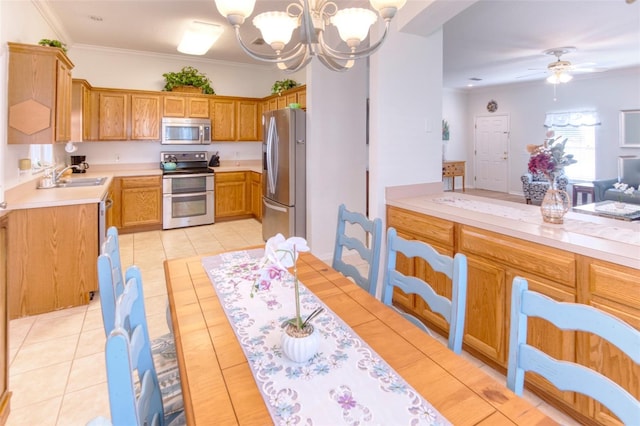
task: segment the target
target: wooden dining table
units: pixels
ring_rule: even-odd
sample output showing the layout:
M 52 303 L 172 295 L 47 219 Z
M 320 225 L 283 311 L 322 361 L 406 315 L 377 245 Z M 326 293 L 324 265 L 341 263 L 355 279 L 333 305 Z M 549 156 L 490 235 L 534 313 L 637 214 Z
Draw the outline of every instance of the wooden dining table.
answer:
M 474 364 L 450 351 L 445 345 L 413 325 L 392 309 L 382 303 L 344 276 L 310 253 L 302 253 L 297 263 L 298 278 L 348 325 L 398 373 L 454 425 L 544 425 L 556 423 L 523 398 L 517 396 Z M 166 260 L 164 265 L 186 416 L 188 425 L 224 425 L 228 424 L 255 425 L 273 424 L 272 420 L 247 360 L 202 263 L 203 256 Z

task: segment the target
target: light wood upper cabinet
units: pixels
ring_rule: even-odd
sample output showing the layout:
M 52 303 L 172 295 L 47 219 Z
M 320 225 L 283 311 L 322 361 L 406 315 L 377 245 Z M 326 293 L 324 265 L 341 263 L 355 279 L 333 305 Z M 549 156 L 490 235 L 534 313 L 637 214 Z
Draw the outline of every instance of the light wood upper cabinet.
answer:
M 161 102 L 161 96 L 156 92 L 134 91 L 126 91 L 107 89 L 89 89 L 89 95 L 84 95 L 88 100 L 83 104 L 82 123 L 85 140 L 107 141 L 142 140 L 160 140 Z
M 237 129 L 237 140 L 242 141 L 258 141 L 258 127 L 259 118 L 258 111 L 258 102 L 253 100 L 239 100 L 237 103 L 237 120 L 238 124 Z
M 8 98 L 8 120 L 7 143 L 12 144 L 49 144 L 69 141 L 71 137 L 71 70 L 73 66 L 61 49 L 50 47 L 12 43 L 8 43 L 9 49 Z
M 131 140 L 160 140 L 160 96 L 155 95 L 135 94 L 131 94 Z
M 110 91 L 106 92 L 101 91 L 97 93 L 98 101 L 98 138 L 105 141 L 116 140 L 128 140 L 127 124 L 129 111 L 129 95 L 125 92 Z
M 218 141 L 234 141 L 236 138 L 236 102 L 231 99 L 216 99 L 210 101 L 210 109 L 212 125 L 211 139 Z
M 209 118 L 209 99 L 205 97 L 183 96 L 173 95 L 163 95 L 163 116 L 166 117 L 189 118 Z
M 187 116 L 190 118 L 209 118 L 209 99 L 201 97 L 191 97 L 187 99 Z

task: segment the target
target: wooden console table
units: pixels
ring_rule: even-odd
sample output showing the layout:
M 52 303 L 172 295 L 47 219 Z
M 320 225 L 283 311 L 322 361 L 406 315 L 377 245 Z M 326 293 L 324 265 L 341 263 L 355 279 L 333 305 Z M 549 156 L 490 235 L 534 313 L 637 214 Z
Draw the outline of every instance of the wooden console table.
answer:
M 455 191 L 455 179 L 458 175 L 462 177 L 462 184 L 463 192 L 465 192 L 465 161 L 444 161 L 442 168 L 442 174 L 443 180 L 446 178 L 451 178 L 452 182 L 452 191 Z

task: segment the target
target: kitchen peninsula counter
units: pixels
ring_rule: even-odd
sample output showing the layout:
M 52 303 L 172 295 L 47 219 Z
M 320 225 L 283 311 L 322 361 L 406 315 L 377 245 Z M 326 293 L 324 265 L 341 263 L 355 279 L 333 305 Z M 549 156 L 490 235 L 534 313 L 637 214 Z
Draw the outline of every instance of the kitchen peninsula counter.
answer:
M 461 253 L 466 256 L 468 283 L 466 297 L 467 306 L 463 341 L 465 349 L 502 372 L 506 371 L 508 363 L 509 322 L 511 306 L 511 287 L 514 277 L 521 276 L 527 280 L 531 289 L 559 301 L 589 305 L 608 312 L 640 330 L 640 223 L 606 218 L 573 212 L 567 212 L 563 224 L 550 224 L 543 221 L 539 207 L 457 193 L 444 193 L 438 188 L 430 193 L 419 185 L 412 187 L 387 189 L 387 226 L 396 228 L 401 237 L 427 242 L 440 252 L 450 255 Z M 534 320 L 529 323 L 528 339 L 553 357 L 582 364 L 612 378 L 636 397 L 640 396 L 637 384 L 640 376 L 640 367 L 611 344 L 584 333 L 562 331 L 541 320 Z M 528 376 L 526 380 L 532 390 L 561 409 L 571 412 L 578 419 L 600 424 L 617 424 L 606 409 L 585 397 L 558 390 L 538 377 Z M 433 313 L 419 298 L 396 291 L 393 296 L 394 303 L 423 320 L 430 328 L 447 336 L 448 324 L 438 315 Z M 439 280 L 424 264 L 403 259 L 399 267 L 404 274 L 426 277 L 434 284 L 436 293 L 451 297 L 450 280 Z
M 550 224 L 543 221 L 539 207 L 457 193 L 438 193 L 427 195 L 387 200 L 388 205 L 501 234 L 603 260 L 640 270 L 640 221 L 631 222 L 572 212 L 568 212 L 564 219 L 564 224 Z

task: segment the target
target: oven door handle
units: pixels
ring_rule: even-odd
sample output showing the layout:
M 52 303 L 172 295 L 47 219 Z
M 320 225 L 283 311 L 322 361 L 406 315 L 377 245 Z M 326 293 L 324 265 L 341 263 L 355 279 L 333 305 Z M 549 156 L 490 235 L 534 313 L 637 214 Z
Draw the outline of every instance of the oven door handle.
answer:
M 164 194 L 162 195 L 166 198 L 180 198 L 197 196 L 208 195 L 208 193 L 213 191 L 209 191 L 205 192 L 194 193 L 178 194 Z
M 203 177 L 214 176 L 214 173 L 195 173 L 193 174 L 184 174 L 178 175 L 172 174 L 163 176 L 164 179 L 175 179 L 186 178 Z

